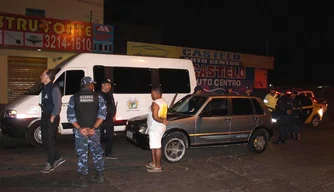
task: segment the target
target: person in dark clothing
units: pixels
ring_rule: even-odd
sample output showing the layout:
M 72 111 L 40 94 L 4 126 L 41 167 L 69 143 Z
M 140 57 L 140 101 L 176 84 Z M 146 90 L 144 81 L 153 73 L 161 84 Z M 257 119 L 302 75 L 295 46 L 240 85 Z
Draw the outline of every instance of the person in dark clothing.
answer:
M 246 96 L 253 96 L 251 91 L 250 87 L 246 87 L 244 94 Z
M 286 95 L 285 95 L 284 91 L 281 91 L 280 94 L 279 98 L 278 98 L 275 110 L 273 114 L 274 118 L 276 118 L 278 119 L 279 131 L 279 135 L 278 139 L 273 143 L 278 144 L 286 143 L 286 139 L 288 135 L 288 129 L 290 125 L 289 117 L 287 113 L 288 107 L 289 97 Z
M 194 94 L 203 94 L 203 87 L 199 85 L 197 85 L 194 89 L 193 95 Z
M 116 112 L 116 107 L 113 95 L 111 91 L 111 80 L 109 79 L 105 79 L 105 80 L 101 82 L 102 86 L 100 91 L 98 91 L 98 95 L 99 94 L 104 98 L 107 108 L 107 114 L 106 119 L 103 123 L 101 127 L 101 133 L 102 133 L 106 132 L 106 138 L 105 149 L 104 154 L 106 159 L 118 159 L 112 153 L 113 144 L 114 140 L 114 124 Z
M 41 121 L 41 127 L 42 141 L 48 152 L 47 162 L 45 166 L 41 171 L 41 173 L 48 173 L 52 171 L 60 165 L 66 161 L 59 153 L 56 149 L 55 145 L 55 141 L 59 123 L 60 119 L 59 114 L 61 110 L 61 93 L 59 89 L 53 82 L 55 73 L 51 70 L 47 69 L 42 74 L 40 77 L 41 81 L 44 85 L 42 92 L 42 100 L 40 105 L 42 110 Z
M 75 138 L 75 147 L 78 158 L 78 167 L 76 176 L 72 183 L 73 186 L 83 187 L 87 187 L 87 183 L 86 178 L 88 174 L 88 148 L 92 153 L 94 166 L 96 171 L 96 173 L 92 178 L 93 181 L 100 183 L 104 182 L 103 172 L 105 168 L 104 160 L 103 156 L 103 152 L 100 141 L 100 132 L 99 128 L 103 121 L 105 120 L 107 111 L 103 97 L 98 94 L 94 92 L 94 85 L 95 83 L 91 77 L 87 76 L 81 79 L 81 84 L 82 88 L 76 93 L 70 97 L 69 103 L 67 111 L 67 118 L 69 122 L 74 126 L 73 131 Z
M 233 91 L 233 88 L 232 87 L 228 87 L 227 90 L 226 96 L 227 95 L 237 95 L 237 93 Z
M 296 98 L 297 92 L 298 91 L 292 91 L 290 100 L 288 103 L 288 110 L 287 112 L 290 118 L 290 129 L 291 137 L 295 139 L 296 140 L 300 140 L 300 135 L 299 131 L 300 125 L 300 121 L 299 117 L 302 109 L 302 105 L 300 100 Z

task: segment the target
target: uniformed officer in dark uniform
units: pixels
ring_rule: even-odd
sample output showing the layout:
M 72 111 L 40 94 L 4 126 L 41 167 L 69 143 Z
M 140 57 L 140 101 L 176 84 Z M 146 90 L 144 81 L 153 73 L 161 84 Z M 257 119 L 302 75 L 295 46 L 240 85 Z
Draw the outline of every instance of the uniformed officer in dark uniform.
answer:
M 116 112 L 116 107 L 113 95 L 111 91 L 111 81 L 110 79 L 106 79 L 101 82 L 102 86 L 100 91 L 96 92 L 99 94 L 104 98 L 107 108 L 107 116 L 101 127 L 101 131 L 102 133 L 106 132 L 106 139 L 105 150 L 104 154 L 106 159 L 118 159 L 112 153 L 113 144 L 114 140 L 114 124 Z
M 251 92 L 251 91 L 250 87 L 246 87 L 244 94 L 246 96 L 253 96 Z
M 53 82 L 55 75 L 54 71 L 47 69 L 43 73 L 40 77 L 41 81 L 44 85 L 42 92 L 42 100 L 40 105 L 42 110 L 41 119 L 41 127 L 42 141 L 45 147 L 47 148 L 48 154 L 47 162 L 45 166 L 41 171 L 41 173 L 48 173 L 52 171 L 61 164 L 65 162 L 65 160 L 59 153 L 56 149 L 55 145 L 55 141 L 59 123 L 60 119 L 59 114 L 61 110 L 61 93 L 59 89 Z
M 300 140 L 300 132 L 299 134 L 300 122 L 299 117 L 302 109 L 302 105 L 300 100 L 296 98 L 297 92 L 298 91 L 292 91 L 291 93 L 291 97 L 288 103 L 288 109 L 287 114 L 289 115 L 290 119 L 290 133 L 292 133 L 292 137 L 297 140 Z
M 277 140 L 273 143 L 278 144 L 286 143 L 286 141 L 288 134 L 288 130 L 290 122 L 290 118 L 287 113 L 288 107 L 289 98 L 285 93 L 284 91 L 280 91 L 280 95 L 277 101 L 277 104 L 274 112 L 273 113 L 273 118 L 277 118 L 278 120 L 277 122 L 279 126 L 279 136 Z
M 88 147 L 92 153 L 94 166 L 97 173 L 96 175 L 92 177 L 92 180 L 100 183 L 104 183 L 103 172 L 105 168 L 103 153 L 100 141 L 100 134 L 99 127 L 106 117 L 106 107 L 104 99 L 101 96 L 94 92 L 94 85 L 95 83 L 91 77 L 86 76 L 81 79 L 81 83 L 82 89 L 76 93 L 70 98 L 67 112 L 67 117 L 69 122 L 74 126 L 73 130 L 75 137 L 75 146 L 77 155 L 79 159 L 78 162 L 77 176 L 72 183 L 74 186 L 85 187 L 87 186 L 86 176 L 88 175 Z

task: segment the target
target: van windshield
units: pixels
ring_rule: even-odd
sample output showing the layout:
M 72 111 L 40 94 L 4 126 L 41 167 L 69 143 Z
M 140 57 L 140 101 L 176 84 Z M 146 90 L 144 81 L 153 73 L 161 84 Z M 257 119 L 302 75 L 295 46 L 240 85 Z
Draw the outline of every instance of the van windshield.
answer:
M 39 95 L 43 87 L 43 84 L 39 81 L 35 83 L 34 86 L 33 86 L 24 94 L 27 95 Z M 65 65 L 71 60 L 79 54 L 75 54 L 75 55 L 69 57 L 57 65 L 53 68 L 55 71 L 55 75 L 60 71 L 63 66 L 64 68 L 64 64 Z

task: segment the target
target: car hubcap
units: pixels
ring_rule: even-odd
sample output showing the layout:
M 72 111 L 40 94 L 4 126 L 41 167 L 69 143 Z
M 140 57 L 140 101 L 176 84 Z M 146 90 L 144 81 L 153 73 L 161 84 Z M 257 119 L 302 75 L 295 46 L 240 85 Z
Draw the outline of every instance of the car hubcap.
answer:
M 264 149 L 266 142 L 265 138 L 262 134 L 261 136 L 257 136 L 254 141 L 254 143 L 253 143 L 256 150 L 259 151 Z
M 41 131 L 41 127 L 39 127 L 35 130 L 34 135 L 34 137 L 35 141 L 36 141 L 41 144 L 42 144 L 42 138 Z
M 178 161 L 184 156 L 185 152 L 185 145 L 183 141 L 180 139 L 176 138 L 167 143 L 165 150 L 166 158 L 171 161 L 175 162 Z

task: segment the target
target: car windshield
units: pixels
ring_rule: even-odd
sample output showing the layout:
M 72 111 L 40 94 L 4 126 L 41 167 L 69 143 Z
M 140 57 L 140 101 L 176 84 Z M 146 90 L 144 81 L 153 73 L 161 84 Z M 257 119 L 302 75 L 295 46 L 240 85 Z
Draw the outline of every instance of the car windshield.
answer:
M 207 99 L 208 98 L 204 96 L 192 95 L 187 95 L 176 103 L 171 107 L 169 108 L 169 112 L 172 113 L 179 113 L 191 115 L 196 114 L 198 111 L 203 105 Z

